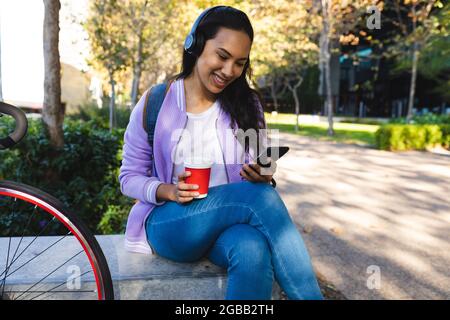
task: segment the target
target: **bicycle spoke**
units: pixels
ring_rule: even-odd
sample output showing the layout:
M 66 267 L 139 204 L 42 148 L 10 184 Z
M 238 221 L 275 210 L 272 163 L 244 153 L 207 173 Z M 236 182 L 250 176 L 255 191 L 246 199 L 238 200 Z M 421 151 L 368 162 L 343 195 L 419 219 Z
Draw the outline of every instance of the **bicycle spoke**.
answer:
M 29 243 L 27 247 L 24 248 L 16 259 L 17 260 L 34 242 L 46 229 L 56 218 L 54 217 L 50 220 L 37 236 L 35 236 L 33 240 Z M 4 274 L 3 272 L 0 276 Z M 9 270 L 5 270 L 6 272 Z
M 88 293 L 95 293 L 98 291 L 94 290 L 77 290 L 76 292 L 68 290 L 61 290 L 59 291 L 52 291 L 52 293 L 50 295 L 46 296 L 45 299 L 40 299 L 40 300 L 44 300 L 55 293 L 67 293 L 71 294 Z M 42 291 L 36 290 L 38 291 L 30 291 L 28 292 L 35 293 L 39 293 L 44 294 L 48 291 Z M 11 291 L 14 293 L 21 293 L 25 291 L 23 291 Z M 16 300 L 14 296 L 9 300 Z M 29 300 L 34 300 L 35 298 L 35 297 L 31 299 Z M 23 298 L 22 300 L 24 300 Z
M 20 269 L 26 265 L 30 262 L 38 257 L 46 251 L 61 241 L 68 236 L 72 232 L 68 232 L 67 234 L 63 236 L 48 247 L 39 253 L 35 256 L 24 263 L 19 267 L 10 273 L 9 274 L 8 276 L 10 276 Z
M 5 295 L 4 294 L 5 283 L 9 268 L 8 266 L 9 262 L 9 258 L 11 243 L 11 235 L 9 238 L 7 254 L 7 258 L 5 267 L 5 271 L 1 274 L 3 275 L 4 273 L 4 277 L 0 286 L 2 290 L 1 296 Z M 12 210 L 12 222 L 14 219 L 15 207 L 17 202 L 17 198 L 14 198 L 14 202 Z
M 6 268 L 4 272 L 4 276 L 0 285 L 0 286 L 2 290 L 1 296 L 5 295 L 4 294 L 4 291 L 6 278 L 8 274 L 8 268 Z M 8 245 L 7 256 L 6 265 L 8 265 L 9 261 L 9 256 L 11 241 L 11 236 L 9 239 Z
M 47 278 L 54 273 L 68 262 L 83 252 L 85 252 L 82 250 L 76 254 L 59 266 L 47 275 L 33 285 L 25 291 L 20 295 L 17 298 L 17 299 L 21 297 L 24 294 L 28 292 L 37 285 L 43 281 Z
M 13 258 L 12 256 L 11 262 L 7 267 L 7 271 L 10 269 L 13 264 L 17 259 L 15 261 L 15 257 L 20 246 L 22 242 L 26 231 L 27 231 L 33 216 L 36 211 L 37 206 L 36 204 L 32 212 L 26 226 L 23 230 L 22 235 L 14 253 Z M 21 256 L 17 257 L 18 258 Z
M 56 241 L 48 247 L 32 258 L 27 261 L 10 273 L 9 273 L 8 277 L 9 277 L 15 273 L 17 271 L 26 265 L 49 249 L 54 246 L 68 236 L 68 235 L 72 233 L 69 231 L 68 233 Z M 10 291 L 9 293 L 11 293 Z
M 63 281 L 63 282 L 47 291 L 42 292 L 40 295 L 36 296 L 29 300 L 33 300 L 42 295 L 49 292 L 53 292 L 51 294 L 45 297 L 46 299 L 55 293 L 63 293 L 61 292 L 68 293 L 78 293 L 85 292 L 83 293 L 90 292 L 95 292 L 95 290 L 87 290 L 81 291 L 83 290 L 78 290 L 75 292 L 71 290 L 58 291 L 54 291 L 54 289 L 58 288 L 66 283 L 66 281 Z M 78 277 L 76 278 L 80 278 L 84 275 L 88 273 L 92 272 L 92 270 L 89 270 L 85 272 Z
M 98 291 L 94 290 L 78 290 L 75 292 L 76 291 L 66 290 L 61 290 L 57 291 L 53 290 L 51 294 L 44 298 L 47 298 L 52 295 L 56 293 L 68 293 L 73 294 L 78 293 L 76 294 L 83 293 L 95 293 Z M 31 293 L 45 293 L 49 291 L 34 290 L 32 291 L 28 291 Z M 25 291 L 18 290 L 14 290 L 10 292 L 13 293 L 22 293 Z M 10 297 L 9 298 L 8 300 L 16 300 L 14 295 Z M 29 300 L 32 300 L 36 298 L 33 298 Z M 39 300 L 43 300 L 45 299 L 41 299 Z
M 12 181 L 0 181 L 0 188 L 0 230 L 0 299 L 14 300 L 71 299 L 85 298 L 108 299 L 113 299 L 113 291 L 110 273 L 105 257 L 94 236 L 70 209 L 66 208 L 55 198 L 36 188 Z M 85 257 L 90 264 L 86 264 Z

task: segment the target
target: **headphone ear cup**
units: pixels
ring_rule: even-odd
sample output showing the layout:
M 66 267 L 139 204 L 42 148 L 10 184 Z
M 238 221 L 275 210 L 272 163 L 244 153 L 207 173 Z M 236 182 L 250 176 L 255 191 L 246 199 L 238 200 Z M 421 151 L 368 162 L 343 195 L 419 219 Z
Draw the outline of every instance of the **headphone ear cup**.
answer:
M 186 38 L 184 44 L 184 50 L 188 52 L 190 52 L 192 48 L 194 40 L 194 38 L 190 33 Z

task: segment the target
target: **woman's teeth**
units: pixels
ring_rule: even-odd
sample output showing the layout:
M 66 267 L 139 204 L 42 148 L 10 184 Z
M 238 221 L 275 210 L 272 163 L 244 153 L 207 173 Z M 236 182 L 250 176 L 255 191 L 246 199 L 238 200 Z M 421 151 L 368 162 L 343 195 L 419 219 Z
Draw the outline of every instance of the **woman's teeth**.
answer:
M 217 82 L 221 84 L 225 84 L 225 81 L 220 78 L 216 75 L 214 75 Z

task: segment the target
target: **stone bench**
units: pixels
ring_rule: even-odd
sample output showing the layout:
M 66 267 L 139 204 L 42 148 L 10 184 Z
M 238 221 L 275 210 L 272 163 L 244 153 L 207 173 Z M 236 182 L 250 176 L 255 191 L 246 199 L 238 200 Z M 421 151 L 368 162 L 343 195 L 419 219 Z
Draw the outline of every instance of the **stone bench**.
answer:
M 107 259 L 114 285 L 115 298 L 119 300 L 138 300 L 179 299 L 194 300 L 201 299 L 208 300 L 212 299 L 217 300 L 224 299 L 227 279 L 226 270 L 216 266 L 206 259 L 193 263 L 176 263 L 156 255 L 149 255 L 127 252 L 124 247 L 124 235 L 102 235 L 96 237 Z M 33 276 L 30 270 L 24 270 L 23 274 L 19 272 L 11 280 L 16 282 L 16 287 L 19 287 L 28 280 L 32 281 Z M 47 280 L 50 288 L 53 283 L 60 282 L 67 278 L 66 270 L 62 270 Z M 272 299 L 281 299 L 281 289 L 275 281 L 274 283 Z M 59 250 L 70 251 L 77 243 L 69 242 L 63 246 L 58 246 Z M 54 241 L 51 236 L 40 240 L 39 245 L 43 247 Z M 7 238 L 0 238 L 0 252 L 4 251 L 7 242 Z M 80 265 L 88 263 L 86 258 L 72 263 Z M 32 252 L 40 252 L 40 248 L 33 248 Z M 84 299 L 82 295 L 76 299 Z M 56 258 L 58 253 L 52 253 Z M 24 243 L 30 240 L 25 238 Z
M 193 263 L 178 263 L 168 260 L 157 255 L 147 255 L 129 252 L 123 248 L 124 235 L 111 235 L 109 236 L 96 236 L 107 258 L 114 284 L 116 299 L 144 299 L 186 299 L 190 300 L 203 299 L 224 299 L 227 279 L 226 270 L 215 265 L 206 259 Z M 273 299 L 280 299 L 281 291 L 278 284 L 274 281 Z

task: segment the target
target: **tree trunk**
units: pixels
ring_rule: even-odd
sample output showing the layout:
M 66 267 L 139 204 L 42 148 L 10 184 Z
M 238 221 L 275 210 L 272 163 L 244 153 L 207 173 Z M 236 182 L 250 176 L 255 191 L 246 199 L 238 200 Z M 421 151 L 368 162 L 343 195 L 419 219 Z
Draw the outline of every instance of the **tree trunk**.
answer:
M 419 51 L 417 42 L 414 42 L 413 47 L 413 48 L 412 71 L 410 88 L 408 106 L 407 116 L 407 120 L 408 124 L 411 120 L 413 115 L 412 110 L 414 106 L 415 88 L 416 87 L 417 71 L 417 67 L 419 55 Z
M 286 85 L 290 91 L 291 91 L 294 98 L 295 106 L 296 123 L 295 126 L 295 133 L 297 133 L 299 128 L 299 124 L 298 119 L 300 112 L 300 106 L 299 99 L 297 91 L 298 88 L 301 84 L 303 80 L 303 77 L 300 77 L 297 82 L 293 87 L 290 85 L 289 80 L 286 80 Z
M 133 78 L 131 96 L 131 105 L 133 109 L 138 100 L 139 88 L 140 80 L 142 72 L 142 67 L 143 61 L 142 57 L 143 53 L 143 39 L 141 35 L 139 38 L 137 56 L 136 63 L 134 64 L 133 73 Z
M 328 129 L 328 134 L 329 136 L 333 136 L 334 132 L 333 127 L 333 105 L 331 87 L 331 82 L 330 61 L 330 54 L 328 51 L 327 55 L 324 67 L 325 67 L 326 85 L 326 93 L 327 97 L 326 100 L 328 119 L 329 126 Z
M 276 79 L 275 77 L 271 77 L 270 90 L 271 88 L 271 96 L 273 100 L 274 104 L 274 109 L 277 113 L 278 111 L 278 105 L 277 94 L 275 88 L 275 83 Z
M 329 17 L 330 1 L 328 0 L 321 0 L 322 22 L 322 30 L 320 40 L 320 59 L 322 64 L 322 68 L 325 73 L 325 90 L 326 95 L 325 108 L 327 113 L 329 126 L 328 129 L 328 135 L 331 136 L 334 134 L 333 127 L 333 107 L 331 85 L 330 58 L 331 59 L 330 37 L 329 35 L 331 26 L 330 25 L 330 15 Z
M 109 127 L 111 133 L 113 128 L 114 128 L 115 118 L 115 84 L 114 77 L 113 73 L 110 73 L 111 96 L 110 98 L 109 109 Z
M 295 86 L 293 92 L 294 99 L 295 103 L 295 108 L 296 120 L 295 129 L 295 133 L 297 133 L 299 129 L 299 119 L 298 121 L 299 115 L 299 111 L 300 107 L 299 100 L 297 92 L 297 86 Z
M 44 87 L 44 101 L 42 119 L 48 131 L 51 145 L 58 148 L 62 147 L 64 143 L 62 126 L 64 118 L 64 112 L 61 100 L 61 69 L 58 45 L 59 43 L 59 20 L 60 0 L 44 0 L 45 11 L 43 31 L 44 66 L 45 70 Z

